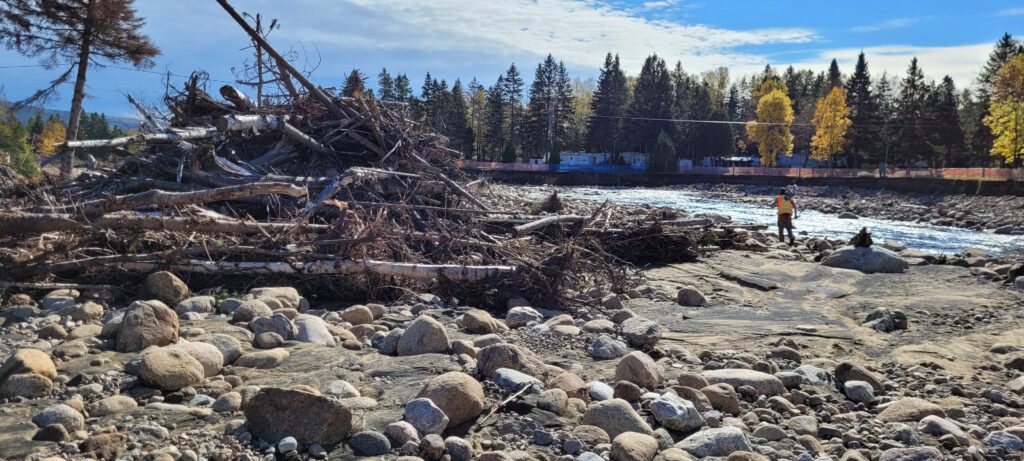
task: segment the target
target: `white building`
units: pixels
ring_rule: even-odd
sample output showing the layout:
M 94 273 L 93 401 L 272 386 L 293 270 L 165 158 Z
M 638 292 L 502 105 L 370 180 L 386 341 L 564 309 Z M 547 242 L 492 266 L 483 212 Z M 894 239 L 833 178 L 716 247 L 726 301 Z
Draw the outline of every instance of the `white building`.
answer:
M 610 155 L 606 153 L 576 152 L 575 153 L 567 152 L 562 152 L 560 155 L 560 165 L 583 166 L 594 166 L 606 164 L 610 162 Z
M 649 153 L 629 152 L 624 152 L 621 154 L 624 163 L 632 168 L 645 170 L 648 168 L 649 158 Z

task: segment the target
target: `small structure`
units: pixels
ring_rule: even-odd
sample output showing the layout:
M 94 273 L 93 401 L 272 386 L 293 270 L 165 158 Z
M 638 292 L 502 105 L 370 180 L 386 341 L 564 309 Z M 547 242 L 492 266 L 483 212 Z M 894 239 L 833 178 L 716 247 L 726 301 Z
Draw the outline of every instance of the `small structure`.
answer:
M 560 154 L 560 165 L 579 166 L 591 166 L 604 165 L 610 163 L 610 154 L 604 153 L 578 152 L 564 152 Z
M 649 153 L 631 152 L 623 152 L 621 155 L 624 164 L 635 169 L 642 169 L 646 170 L 648 168 L 649 158 Z
M 679 159 L 677 163 L 677 171 L 684 171 L 693 169 L 693 160 L 689 159 Z

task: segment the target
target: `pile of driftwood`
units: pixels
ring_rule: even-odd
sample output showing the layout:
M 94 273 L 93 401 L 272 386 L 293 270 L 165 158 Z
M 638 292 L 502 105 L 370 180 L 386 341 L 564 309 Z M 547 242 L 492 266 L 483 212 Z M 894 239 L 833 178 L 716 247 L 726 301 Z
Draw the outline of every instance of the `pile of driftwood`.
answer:
M 597 286 L 622 290 L 635 281 L 633 267 L 648 262 L 678 262 L 696 258 L 701 222 L 675 226 L 670 215 L 638 215 L 610 205 L 597 206 L 587 215 L 556 214 L 562 203 L 556 196 L 533 208 L 556 213 L 530 215 L 517 197 L 492 193 L 463 177 L 455 164 L 462 154 L 446 147 L 447 139 L 412 120 L 405 104 L 379 101 L 359 94 L 344 98 L 311 83 L 224 2 L 220 3 L 277 63 L 287 92 L 276 104 L 257 104 L 233 86 L 219 87 L 220 99 L 210 94 L 197 74 L 166 99 L 168 117 L 162 117 L 132 100 L 146 120 L 140 133 L 125 138 L 68 142 L 67 149 L 107 146 L 122 157 L 113 167 L 91 167 L 73 179 L 6 186 L 0 196 L 0 283 L 9 287 L 130 286 L 152 271 L 169 270 L 190 277 L 190 285 L 210 287 L 257 283 L 260 278 L 286 278 L 332 290 L 341 296 L 398 297 L 410 290 L 428 289 L 485 304 L 502 304 L 510 297 L 524 297 L 539 305 L 558 306 L 578 300 L 585 289 Z

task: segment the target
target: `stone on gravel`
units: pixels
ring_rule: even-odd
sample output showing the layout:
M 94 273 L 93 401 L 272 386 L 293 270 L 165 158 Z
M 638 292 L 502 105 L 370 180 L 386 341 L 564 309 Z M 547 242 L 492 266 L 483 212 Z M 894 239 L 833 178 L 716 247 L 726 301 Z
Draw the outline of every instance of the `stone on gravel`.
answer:
M 699 307 L 707 305 L 707 298 L 698 290 L 692 287 L 684 287 L 677 292 L 677 303 L 682 306 L 689 307 Z
M 242 405 L 242 397 L 240 393 L 232 391 L 223 394 L 218 397 L 211 406 L 214 411 L 220 413 L 232 412 L 240 410 Z
M 546 366 L 537 358 L 535 354 L 517 345 L 503 343 L 499 343 L 482 348 L 477 354 L 477 373 L 482 376 L 491 377 L 498 368 L 507 368 L 522 372 L 539 379 L 543 378 L 546 374 Z
M 249 322 L 258 317 L 269 317 L 273 315 L 272 309 L 263 302 L 257 299 L 245 300 L 240 305 L 232 311 L 232 322 Z
M 408 442 L 414 442 L 418 444 L 419 440 L 419 436 L 415 427 L 411 425 L 408 421 L 398 421 L 387 425 L 384 431 L 385 435 L 393 442 L 393 446 L 400 446 L 404 445 Z
M 37 349 L 26 348 L 18 350 L 7 359 L 0 368 L 0 382 L 6 380 L 10 375 L 17 374 L 33 374 L 42 376 L 51 379 L 55 378 L 57 374 L 56 368 L 49 355 L 44 352 Z
M 705 371 L 701 374 L 712 384 L 724 383 L 730 385 L 734 388 L 738 388 L 742 386 L 750 386 L 756 390 L 760 395 L 771 396 L 779 395 L 785 393 L 786 389 L 782 382 L 776 377 L 772 375 L 758 371 L 743 369 L 722 369 Z
M 853 380 L 858 381 L 863 381 L 869 383 L 873 389 L 875 394 L 883 394 L 885 391 L 884 381 L 874 373 L 859 365 L 848 362 L 843 362 L 838 365 L 834 371 L 834 375 L 837 382 L 842 383 Z
M 290 355 L 288 351 L 281 348 L 266 350 L 249 352 L 241 355 L 234 363 L 234 366 L 261 369 L 268 369 L 277 367 L 287 359 Z
M 254 436 L 266 441 L 276 441 L 290 436 L 295 438 L 302 446 L 315 443 L 323 445 L 334 445 L 347 438 L 353 426 L 353 413 L 342 403 L 334 399 L 296 390 L 277 388 L 263 388 L 250 398 L 244 410 L 247 427 Z
M 674 446 L 700 458 L 714 456 L 723 457 L 737 451 L 751 451 L 752 448 L 746 435 L 742 430 L 736 427 L 728 426 L 720 428 L 712 428 L 692 434 Z
M 286 308 L 294 309 L 300 312 L 305 311 L 308 307 L 308 303 L 306 299 L 302 297 L 294 287 L 262 287 L 260 288 L 254 288 L 249 291 L 249 295 L 262 301 L 273 309 Z M 278 304 L 274 307 L 272 304 Z
M 224 364 L 224 360 L 223 355 L 218 348 L 211 344 L 203 342 L 191 342 L 182 341 L 167 347 L 178 349 L 185 352 L 201 363 L 203 368 L 205 377 L 211 377 L 219 374 Z
M 186 387 L 201 384 L 205 378 L 203 365 L 184 350 L 170 347 L 166 347 L 145 352 L 142 356 L 138 368 L 138 375 L 144 382 L 163 390 L 176 390 Z
M 945 459 L 937 449 L 930 447 L 915 447 L 913 448 L 892 448 L 887 450 L 882 453 L 878 461 L 941 461 Z
M 326 324 L 323 319 L 315 316 L 304 314 L 300 314 L 295 318 L 294 323 L 297 329 L 297 333 L 295 337 L 298 341 L 332 347 L 336 346 L 335 339 L 328 329 Z
M 375 320 L 372 311 L 367 306 L 361 305 L 355 305 L 343 310 L 340 314 L 341 318 L 346 322 L 356 325 L 370 324 Z
M 649 410 L 651 413 L 660 424 L 669 429 L 682 432 L 687 432 L 701 427 L 704 422 L 700 414 L 694 405 L 689 401 L 683 399 L 675 394 L 668 392 L 650 402 Z
M 259 317 L 255 318 L 250 322 L 249 327 L 256 336 L 266 332 L 273 332 L 278 334 L 285 340 L 294 339 L 298 332 L 296 327 L 292 321 L 281 312 L 277 312 L 269 317 Z
M 505 368 L 499 368 L 492 373 L 491 378 L 499 387 L 508 392 L 516 392 L 520 390 L 525 386 L 531 387 L 528 393 L 539 393 L 543 387 L 543 382 L 534 377 L 516 370 Z
M 65 404 L 57 404 L 46 408 L 41 411 L 34 416 L 31 421 L 37 426 L 41 428 L 54 424 L 58 424 L 64 427 L 69 434 L 85 428 L 85 418 L 80 412 Z
M 633 317 L 621 322 L 622 334 L 630 344 L 637 347 L 648 346 L 652 346 L 660 340 L 664 329 L 661 325 L 645 318 L 641 317 Z
M 569 396 L 564 390 L 555 388 L 546 390 L 541 393 L 538 399 L 537 407 L 543 410 L 549 411 L 558 415 L 563 415 L 567 407 Z
M 473 451 L 472 444 L 467 440 L 454 436 L 450 436 L 444 440 L 445 449 L 448 455 L 451 456 L 451 461 L 470 461 L 473 456 Z
M 1015 452 L 1024 450 L 1024 442 L 1021 438 L 1006 431 L 993 431 L 986 436 L 982 441 L 988 446 L 1005 448 L 1006 450 Z
M 220 351 L 223 358 L 223 365 L 231 365 L 242 353 L 242 349 L 241 345 L 237 339 L 227 334 L 221 333 L 214 333 L 212 334 L 204 335 L 194 338 L 196 342 L 206 343 L 214 346 Z
M 520 306 L 518 307 L 514 307 L 508 310 L 505 321 L 510 328 L 518 328 L 526 326 L 532 322 L 541 322 L 544 316 L 531 307 L 525 306 Z
M 917 429 L 920 432 L 938 437 L 949 435 L 961 446 L 966 446 L 970 440 L 966 433 L 953 422 L 944 418 L 933 415 L 923 417 L 919 422 Z
M 653 389 L 659 385 L 664 381 L 664 373 L 660 366 L 648 355 L 640 351 L 634 351 L 621 358 L 616 366 L 615 377 L 615 381 L 625 380 L 647 389 Z
M 848 246 L 833 251 L 821 264 L 832 267 L 856 270 L 865 273 L 902 273 L 909 268 L 909 264 L 897 254 L 893 252 L 880 247 L 858 247 Z
M 704 376 L 695 372 L 681 372 L 676 379 L 679 385 L 696 389 L 701 389 L 708 386 L 710 384 Z
M 611 461 L 652 461 L 657 454 L 659 449 L 658 441 L 650 435 L 641 433 L 631 432 L 624 432 L 613 439 L 611 447 Z
M 351 436 L 348 442 L 357 456 L 381 456 L 386 454 L 391 451 L 391 444 L 387 437 L 383 434 L 373 431 L 363 431 L 355 433 Z
M 871 384 L 864 381 L 851 380 L 844 383 L 844 393 L 851 401 L 859 403 L 868 403 L 873 402 L 875 398 L 874 394 L 874 390 Z
M 185 299 L 178 303 L 176 305 L 174 309 L 179 316 L 190 312 L 205 314 L 212 313 L 215 313 L 216 303 L 216 299 L 212 296 L 196 296 Z
M 445 326 L 432 317 L 422 315 L 409 324 L 399 339 L 397 347 L 398 356 L 407 356 L 432 353 L 446 353 L 450 347 L 450 342 Z
M 282 346 L 284 342 L 284 338 L 276 332 L 264 332 L 255 336 L 253 343 L 256 348 L 263 349 L 273 349 Z
M 730 384 L 723 383 L 706 386 L 700 390 L 707 398 L 714 409 L 733 415 L 738 414 L 740 410 L 738 394 Z
M 53 382 L 48 378 L 42 375 L 27 373 L 15 374 L 7 376 L 0 385 L 0 398 L 6 398 L 21 397 L 31 399 L 37 398 L 45 396 L 51 392 L 53 388 Z
M 449 419 L 447 415 L 432 401 L 426 398 L 418 398 L 406 403 L 404 411 L 404 419 L 408 422 L 421 433 L 426 434 L 440 434 L 448 427 Z
M 937 405 L 922 399 L 914 397 L 906 397 L 890 404 L 886 407 L 878 414 L 877 419 L 883 422 L 916 422 L 930 415 L 945 417 L 945 413 L 943 409 Z
M 464 373 L 458 372 L 449 372 L 430 379 L 418 394 L 416 398 L 426 398 L 432 401 L 449 418 L 448 427 L 454 427 L 478 417 L 482 413 L 485 400 L 482 386 L 476 379 Z
M 588 396 L 595 401 L 604 401 L 614 398 L 614 388 L 606 383 L 598 381 L 587 383 Z
M 627 401 L 619 399 L 611 399 L 591 404 L 583 416 L 582 424 L 591 425 L 601 428 L 613 439 L 623 432 L 636 432 L 649 435 L 653 434 L 653 429 L 636 412 Z
M 626 344 L 611 337 L 606 335 L 601 335 L 587 347 L 587 353 L 592 357 L 599 359 L 612 359 L 620 357 L 626 352 L 627 348 Z
M 100 400 L 91 406 L 89 413 L 91 417 L 99 417 L 117 414 L 132 410 L 138 407 L 137 402 L 131 397 L 123 395 L 115 395 Z
M 69 308 L 63 309 L 56 314 L 70 318 L 75 321 L 86 322 L 94 320 L 103 316 L 104 312 L 103 306 L 97 303 L 91 301 L 87 301 L 80 304 L 77 304 Z
M 189 288 L 184 282 L 172 273 L 165 271 L 158 271 L 147 276 L 144 282 L 145 291 L 151 296 L 167 304 L 175 304 L 189 296 Z
M 460 323 L 467 332 L 475 334 L 491 334 L 501 332 L 507 330 L 506 326 L 494 318 L 486 311 L 478 309 L 472 309 L 465 313 L 460 319 Z
M 138 352 L 150 346 L 163 346 L 175 343 L 178 339 L 179 329 L 177 314 L 162 302 L 155 300 L 133 302 L 126 311 L 117 334 L 116 348 L 118 352 Z

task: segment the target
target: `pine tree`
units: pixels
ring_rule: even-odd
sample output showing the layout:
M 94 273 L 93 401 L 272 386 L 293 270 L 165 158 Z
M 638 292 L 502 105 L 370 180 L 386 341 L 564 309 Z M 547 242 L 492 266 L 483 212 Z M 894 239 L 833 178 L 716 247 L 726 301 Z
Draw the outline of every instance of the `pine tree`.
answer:
M 877 157 L 876 152 L 878 144 L 879 120 L 878 103 L 872 91 L 872 81 L 864 53 L 860 52 L 854 72 L 846 84 L 847 103 L 850 109 L 850 117 L 853 125 L 849 131 L 849 151 L 860 158 Z
M 879 151 L 878 162 L 888 162 L 893 159 L 891 154 L 896 145 L 897 128 L 896 123 L 897 102 L 894 93 L 894 81 L 884 71 L 882 76 L 877 80 L 873 91 L 879 108 L 878 124 L 882 126 L 878 127 L 878 145 Z
M 394 80 L 394 96 L 396 101 L 411 102 L 412 98 L 412 90 L 409 79 L 406 74 L 398 74 Z
M 16 117 L 13 111 L 8 111 L 4 108 L 0 108 L 0 153 L 6 153 L 9 157 L 9 165 L 16 171 L 27 176 L 33 176 L 39 172 L 38 164 L 29 142 L 29 131 Z
M 836 59 L 833 59 L 830 64 L 826 79 L 826 87 L 822 89 L 825 92 L 830 92 L 834 88 L 843 86 L 843 78 Z
M 40 112 L 36 112 L 29 120 L 27 126 L 31 138 L 32 137 L 37 136 L 41 134 L 43 130 L 45 124 L 43 120 Z
M 829 94 L 817 103 L 813 119 L 813 123 L 817 128 L 811 143 L 811 157 L 816 160 L 832 162 L 834 156 L 842 152 L 847 142 L 847 131 L 851 124 L 849 107 L 847 105 L 845 91 L 840 85 L 832 88 Z
M 588 126 L 592 119 L 594 94 L 596 86 L 595 80 L 591 79 L 586 80 L 574 79 L 572 85 L 570 105 L 571 117 L 566 150 L 575 151 L 586 149 L 587 144 Z
M 934 155 L 933 165 L 938 167 L 941 159 L 944 167 L 951 167 L 954 161 L 953 156 L 964 151 L 964 138 L 959 117 L 959 101 L 956 88 L 952 78 L 947 75 L 943 79 L 941 83 L 929 92 L 926 110 L 926 121 L 928 137 L 928 142 Z
M 495 84 L 487 90 L 486 99 L 486 131 L 487 135 L 486 144 L 486 148 L 493 154 L 489 157 L 493 159 L 505 151 L 506 144 L 505 129 L 507 121 L 504 76 L 499 76 Z
M 469 98 L 468 113 L 470 126 L 473 133 L 473 139 L 472 146 L 477 160 L 480 161 L 484 160 L 485 142 L 488 131 L 485 130 L 487 91 L 474 77 L 468 86 Z
M 930 146 L 927 142 L 924 126 L 925 122 L 925 105 L 928 94 L 928 88 L 924 80 L 923 72 L 918 65 L 918 58 L 913 58 L 906 75 L 901 84 L 900 94 L 897 105 L 896 123 L 898 127 L 896 142 L 896 149 L 897 159 L 903 164 L 911 164 L 919 160 L 932 158 Z
M 756 121 L 747 124 L 747 132 L 751 141 L 757 143 L 762 166 L 776 166 L 778 154 L 792 155 L 793 149 L 793 135 L 789 128 L 794 119 L 791 100 L 783 89 L 776 88 L 759 98 Z
M 473 147 L 474 136 L 468 117 L 468 113 L 466 101 L 466 96 L 463 91 L 461 81 L 457 79 L 453 85 L 449 94 L 449 107 L 446 125 L 450 134 L 450 138 L 456 149 L 464 153 L 470 152 Z
M 510 146 L 514 152 L 518 153 L 522 145 L 522 137 L 524 126 L 524 118 L 522 106 L 524 82 L 518 69 L 513 62 L 508 69 L 504 77 L 502 93 L 506 99 L 505 102 L 508 112 L 508 131 L 506 152 Z
M 396 95 L 395 86 L 395 82 L 385 67 L 382 69 L 377 78 L 378 88 L 377 92 L 378 98 L 383 101 L 393 101 L 398 99 Z
M 671 138 L 665 131 L 660 131 L 656 138 L 656 142 L 653 146 L 649 157 L 648 170 L 656 172 L 674 172 L 677 168 L 677 162 L 676 149 L 672 142 Z
M 609 153 L 617 157 L 623 147 L 622 118 L 626 106 L 627 96 L 626 77 L 620 66 L 619 58 L 608 52 L 597 83 L 597 88 L 594 93 L 591 108 L 593 115 L 588 124 L 587 137 L 588 150 Z
M 650 119 L 672 119 L 672 109 L 673 90 L 668 69 L 664 60 L 655 55 L 650 55 L 646 59 L 637 80 L 633 95 L 633 99 L 627 112 L 629 118 L 626 123 L 630 138 L 631 144 L 641 152 L 650 152 L 660 132 L 672 132 L 673 128 L 672 122 Z
M 73 73 L 75 83 L 71 105 L 67 139 L 77 140 L 89 66 L 105 61 L 115 63 L 129 63 L 137 68 L 147 68 L 153 65 L 151 59 L 160 52 L 141 31 L 145 20 L 135 15 L 134 0 L 5 0 L 0 3 L 0 41 L 28 57 L 41 57 L 43 65 L 50 68 L 68 63 L 66 70 L 48 85 L 23 103 L 27 106 L 48 99 L 58 87 L 71 80 Z M 62 158 L 61 169 L 63 174 L 70 175 L 73 164 L 73 150 Z
M 545 60 L 539 64 L 536 70 L 535 77 L 530 89 L 528 107 L 530 128 L 531 150 L 536 153 L 556 151 L 565 144 L 569 119 L 571 115 L 569 106 L 571 95 L 570 82 L 564 64 L 555 62 L 553 56 L 549 54 Z

